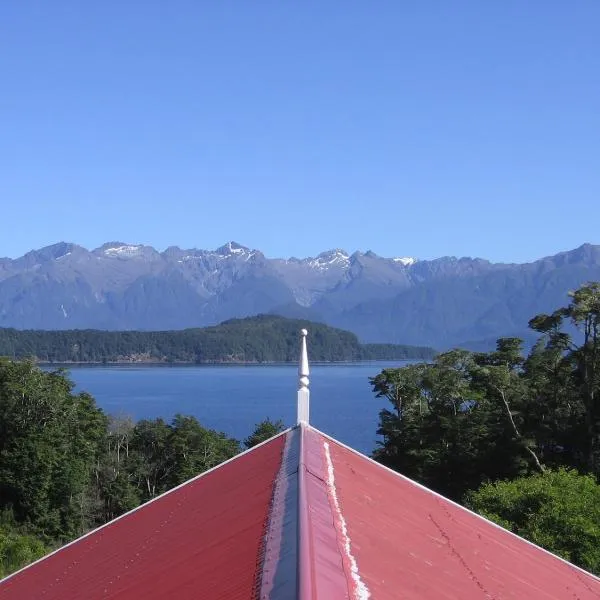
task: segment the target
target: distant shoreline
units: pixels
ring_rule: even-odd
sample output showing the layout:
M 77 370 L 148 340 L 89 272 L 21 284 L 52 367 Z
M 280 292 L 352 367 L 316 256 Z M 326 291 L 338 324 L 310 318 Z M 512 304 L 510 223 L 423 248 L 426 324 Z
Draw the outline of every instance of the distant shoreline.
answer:
M 201 362 L 179 361 L 142 361 L 138 362 L 132 361 L 88 361 L 68 362 L 62 361 L 58 362 L 40 361 L 35 361 L 37 365 L 44 367 L 81 367 L 85 366 L 110 367 L 126 367 L 130 366 L 143 367 L 175 367 L 188 366 L 192 367 L 209 366 L 297 366 L 297 361 L 207 361 Z M 375 359 L 340 361 L 311 361 L 310 364 L 314 366 L 364 364 L 397 362 L 401 363 L 410 362 L 426 362 L 426 359 L 406 358 L 390 358 L 388 359 Z M 17 360 L 26 360 L 24 359 L 14 359 Z

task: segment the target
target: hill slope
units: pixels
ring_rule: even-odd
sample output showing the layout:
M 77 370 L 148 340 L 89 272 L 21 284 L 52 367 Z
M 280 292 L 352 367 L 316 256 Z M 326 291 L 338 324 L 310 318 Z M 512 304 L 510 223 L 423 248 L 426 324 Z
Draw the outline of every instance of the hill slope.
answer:
M 361 345 L 354 334 L 322 324 L 268 315 L 262 315 L 251 318 L 231 320 L 216 326 L 200 329 L 155 332 L 82 330 L 48 331 L 0 329 L 0 355 L 16 358 L 32 357 L 43 362 L 176 362 L 199 363 L 230 362 L 296 362 L 298 358 L 298 335 L 301 328 L 308 328 L 311 361 L 349 361 L 387 359 L 431 358 L 435 352 L 430 348 L 389 345 Z

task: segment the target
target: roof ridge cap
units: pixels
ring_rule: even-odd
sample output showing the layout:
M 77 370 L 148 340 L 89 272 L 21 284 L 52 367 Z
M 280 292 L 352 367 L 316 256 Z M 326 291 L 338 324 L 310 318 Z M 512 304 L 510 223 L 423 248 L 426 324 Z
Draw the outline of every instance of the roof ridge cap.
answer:
M 298 598 L 302 600 L 312 598 L 313 581 L 311 564 L 313 564 L 310 540 L 310 529 L 309 506 L 306 487 L 306 475 L 309 471 L 306 465 L 306 445 L 305 434 L 308 424 L 301 420 L 300 425 L 300 443 L 298 469 L 298 543 L 297 570 L 297 588 Z

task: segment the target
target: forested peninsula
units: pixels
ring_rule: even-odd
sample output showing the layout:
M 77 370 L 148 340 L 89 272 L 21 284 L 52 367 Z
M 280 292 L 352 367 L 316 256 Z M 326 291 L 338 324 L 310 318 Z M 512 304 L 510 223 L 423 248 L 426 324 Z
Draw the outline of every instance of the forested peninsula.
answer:
M 368 360 L 432 359 L 435 354 L 433 348 L 390 344 L 361 344 L 353 333 L 310 321 L 290 319 L 272 315 L 261 315 L 249 318 L 228 320 L 216 326 L 173 331 L 31 330 L 0 329 L 0 355 L 15 359 L 29 358 L 44 363 L 252 363 L 295 362 L 298 358 L 298 333 L 301 328 L 309 329 L 310 356 L 313 362 L 342 362 Z

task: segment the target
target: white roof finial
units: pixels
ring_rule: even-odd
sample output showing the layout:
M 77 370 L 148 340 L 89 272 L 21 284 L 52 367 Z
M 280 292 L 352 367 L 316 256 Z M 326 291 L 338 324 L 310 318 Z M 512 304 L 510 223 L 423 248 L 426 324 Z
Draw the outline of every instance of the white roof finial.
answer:
M 309 424 L 309 369 L 307 349 L 306 338 L 309 332 L 305 329 L 300 330 L 301 339 L 300 358 L 298 371 L 299 379 L 297 417 L 298 424 L 303 423 Z

